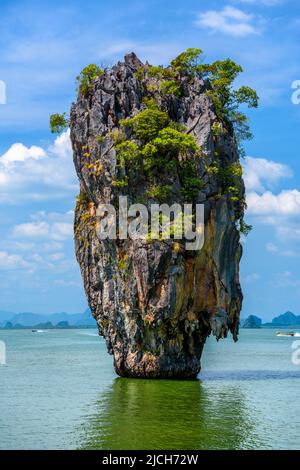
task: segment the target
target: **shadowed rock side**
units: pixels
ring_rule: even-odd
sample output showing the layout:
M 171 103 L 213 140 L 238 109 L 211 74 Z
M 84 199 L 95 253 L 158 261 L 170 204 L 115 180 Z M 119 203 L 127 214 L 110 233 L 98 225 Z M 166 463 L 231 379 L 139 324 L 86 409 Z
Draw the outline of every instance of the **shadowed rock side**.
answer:
M 173 249 L 172 242 L 132 240 L 98 240 L 95 229 L 95 210 L 99 203 L 116 203 L 120 191 L 112 183 L 116 177 L 116 153 L 113 137 L 107 133 L 118 129 L 119 119 L 133 116 L 146 107 L 141 102 L 146 89 L 155 90 L 155 78 L 145 77 L 143 83 L 136 75 L 136 71 L 143 65 L 133 53 L 126 56 L 124 62 L 118 64 L 95 80 L 91 94 L 87 99 L 81 95 L 71 109 L 71 136 L 74 154 L 74 162 L 81 186 L 81 194 L 77 202 L 75 217 L 75 247 L 89 304 L 99 327 L 100 335 L 104 336 L 109 352 L 114 355 L 115 371 L 121 376 L 161 378 L 195 378 L 200 370 L 200 358 L 206 338 L 211 333 L 219 339 L 226 337 L 229 329 L 237 340 L 242 295 L 239 280 L 239 265 L 241 250 L 236 222 L 243 212 L 240 201 L 219 194 L 217 175 L 207 170 L 214 161 L 217 147 L 223 166 L 239 161 L 235 140 L 229 129 L 216 139 L 212 129 L 213 124 L 216 120 L 213 103 L 206 93 L 209 84 L 198 77 L 182 79 L 183 96 L 164 96 L 158 91 L 153 92 L 160 108 L 168 112 L 171 119 L 185 125 L 188 132 L 192 134 L 202 149 L 203 157 L 199 159 L 197 172 L 204 183 L 203 189 L 198 193 L 197 202 L 205 204 L 205 242 L 203 248 L 197 252 Z M 130 186 L 128 190 L 130 202 L 136 202 L 147 190 L 147 181 Z M 177 202 L 182 202 L 178 190 L 179 180 L 172 176 L 172 183 Z M 170 182 L 170 176 L 162 170 L 160 180 Z M 239 199 L 244 197 L 244 186 L 241 180 Z

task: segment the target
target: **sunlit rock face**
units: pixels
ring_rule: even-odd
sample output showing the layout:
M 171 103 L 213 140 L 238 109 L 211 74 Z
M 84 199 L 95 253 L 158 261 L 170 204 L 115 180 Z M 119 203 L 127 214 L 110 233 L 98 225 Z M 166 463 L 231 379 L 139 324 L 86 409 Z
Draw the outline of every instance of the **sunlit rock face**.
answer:
M 217 154 L 222 166 L 240 161 L 235 140 L 229 128 L 220 135 L 215 136 L 213 125 L 216 121 L 213 104 L 207 92 L 210 85 L 199 78 L 182 80 L 183 96 L 162 96 L 158 89 L 155 97 L 161 108 L 167 112 L 172 120 L 179 122 L 193 135 L 202 149 L 203 155 L 199 160 L 197 172 L 204 184 L 196 199 L 205 206 L 205 240 L 203 248 L 197 251 L 175 250 L 172 241 L 116 240 L 99 240 L 96 231 L 96 210 L 99 204 L 106 203 L 117 204 L 119 193 L 113 182 L 116 178 L 117 167 L 116 152 L 113 137 L 107 134 L 118 129 L 120 119 L 134 116 L 145 107 L 142 101 L 146 89 L 155 90 L 155 78 L 146 77 L 143 82 L 136 76 L 136 71 L 143 65 L 134 54 L 128 54 L 125 59 L 96 79 L 89 97 L 80 96 L 71 109 L 71 134 L 75 166 L 80 182 L 81 196 L 78 200 L 75 213 L 75 247 L 88 301 L 99 328 L 99 333 L 105 338 L 108 350 L 114 357 L 115 371 L 121 376 L 159 378 L 195 378 L 200 370 L 200 359 L 206 338 L 212 333 L 217 339 L 226 337 L 229 330 L 237 340 L 242 294 L 239 281 L 239 263 L 241 255 L 240 235 L 235 223 L 244 210 L 239 201 L 244 197 L 244 187 L 241 180 L 238 198 L 230 198 L 228 194 L 220 194 L 217 174 L 208 170 L 214 165 Z M 138 183 L 128 188 L 130 201 L 135 202 L 145 193 L 147 182 L 142 185 Z M 178 194 L 178 202 L 182 202 L 179 195 L 180 181 L 173 177 L 174 195 Z M 162 182 L 171 177 L 162 169 L 160 177 Z M 105 135 L 105 140 L 96 138 Z

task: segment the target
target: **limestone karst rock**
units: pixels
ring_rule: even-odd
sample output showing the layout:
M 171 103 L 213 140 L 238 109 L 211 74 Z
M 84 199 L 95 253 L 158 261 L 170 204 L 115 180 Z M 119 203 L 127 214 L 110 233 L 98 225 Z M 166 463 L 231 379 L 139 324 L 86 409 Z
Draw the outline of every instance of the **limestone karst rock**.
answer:
M 237 340 L 242 294 L 239 281 L 239 263 L 242 252 L 237 222 L 243 213 L 244 184 L 239 175 L 238 195 L 220 191 L 220 172 L 240 161 L 233 130 L 224 126 L 221 133 L 215 133 L 217 118 L 213 102 L 208 92 L 210 84 L 197 75 L 192 80 L 182 75 L 180 97 L 173 93 L 162 93 L 157 77 L 147 73 L 149 66 L 142 64 L 133 52 L 96 79 L 88 96 L 79 95 L 77 103 L 72 105 L 70 124 L 75 167 L 80 181 L 81 192 L 77 202 L 75 217 L 75 247 L 89 304 L 110 352 L 114 357 L 115 370 L 120 376 L 159 378 L 195 378 L 199 372 L 201 355 L 206 339 L 211 333 L 219 339 L 227 336 L 229 330 Z M 147 106 L 145 97 L 154 99 L 161 110 L 165 111 L 173 122 L 181 123 L 201 148 L 202 154 L 197 163 L 197 176 L 203 184 L 193 201 L 205 204 L 205 243 L 200 251 L 175 250 L 173 241 L 121 240 L 99 240 L 95 230 L 97 206 L 102 203 L 117 204 L 119 192 L 126 194 L 126 190 L 115 185 L 119 172 L 116 148 L 116 132 L 120 127 L 120 119 L 132 118 Z M 182 182 L 176 171 L 172 174 L 163 167 L 154 177 L 158 186 L 168 183 L 175 201 L 182 202 L 181 189 Z M 128 196 L 132 202 L 144 199 L 150 183 L 145 176 L 141 181 L 138 174 L 129 176 Z M 218 159 L 219 172 L 213 170 Z M 138 72 L 143 69 L 143 77 Z

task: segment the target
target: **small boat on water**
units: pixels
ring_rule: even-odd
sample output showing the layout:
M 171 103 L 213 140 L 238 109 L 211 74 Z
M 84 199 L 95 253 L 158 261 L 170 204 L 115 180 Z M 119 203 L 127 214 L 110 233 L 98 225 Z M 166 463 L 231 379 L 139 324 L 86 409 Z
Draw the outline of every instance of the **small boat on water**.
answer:
M 297 334 L 294 332 L 277 332 L 276 335 L 279 336 L 284 336 L 293 337 Z
M 39 330 L 33 329 L 32 328 L 32 333 L 37 333 L 38 331 Z

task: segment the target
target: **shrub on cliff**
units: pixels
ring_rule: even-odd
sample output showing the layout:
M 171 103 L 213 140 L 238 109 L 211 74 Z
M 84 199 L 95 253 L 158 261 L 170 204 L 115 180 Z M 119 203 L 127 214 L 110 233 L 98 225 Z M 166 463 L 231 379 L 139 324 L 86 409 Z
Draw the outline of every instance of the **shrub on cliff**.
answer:
M 94 64 L 90 64 L 82 70 L 78 76 L 77 75 L 76 79 L 78 86 L 78 90 L 79 94 L 81 94 L 86 98 L 87 98 L 92 89 L 94 80 L 99 76 L 103 74 L 104 70 L 96 65 Z
M 181 193 L 187 201 L 192 201 L 203 184 L 197 175 L 196 159 L 201 153 L 200 148 L 192 135 L 186 133 L 185 127 L 171 120 L 166 112 L 160 110 L 150 101 L 150 108 L 140 111 L 137 115 L 132 118 L 119 120 L 120 127 L 127 131 L 135 141 L 129 140 L 122 141 L 116 145 L 117 157 L 119 167 L 123 168 L 127 167 L 128 172 L 131 172 L 133 168 L 146 175 L 150 183 L 152 179 L 152 189 L 147 192 L 148 197 L 155 198 L 159 200 L 166 200 L 172 193 L 171 186 L 165 185 L 161 186 L 161 190 L 153 180 L 153 175 L 158 172 L 163 168 L 175 175 L 178 174 L 182 184 Z M 118 180 L 118 187 L 122 187 L 120 180 Z
M 50 129 L 52 133 L 60 133 L 67 128 L 68 128 L 69 124 L 69 120 L 66 115 L 66 113 L 61 114 L 57 113 L 56 114 L 52 114 L 50 117 Z

